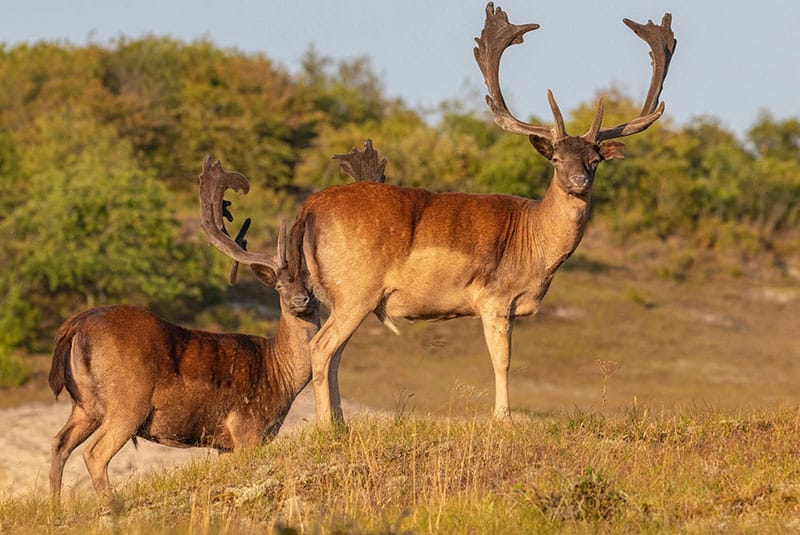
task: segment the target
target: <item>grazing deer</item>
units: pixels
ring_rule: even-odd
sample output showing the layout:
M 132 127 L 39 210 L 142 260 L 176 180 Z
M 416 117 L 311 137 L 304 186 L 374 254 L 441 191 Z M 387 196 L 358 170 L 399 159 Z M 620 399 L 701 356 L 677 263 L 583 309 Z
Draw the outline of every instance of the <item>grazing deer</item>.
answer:
M 205 446 L 228 452 L 259 443 L 276 435 L 296 395 L 306 386 L 312 376 L 307 343 L 319 329 L 319 308 L 299 281 L 293 281 L 286 259 L 286 227 L 282 226 L 278 241 L 278 254 L 274 259 L 264 255 L 241 258 L 248 222 L 234 241 L 228 236 L 221 218 L 230 216 L 222 197 L 226 188 L 221 185 L 232 181 L 246 189 L 248 181 L 239 173 L 225 173 L 219 163 L 210 164 L 210 156 L 205 159 L 200 180 L 202 226 L 210 241 L 223 251 L 234 248 L 238 259 L 250 264 L 258 279 L 279 291 L 281 315 L 276 336 L 271 338 L 242 334 L 213 333 L 182 328 L 137 307 L 118 305 L 94 308 L 69 318 L 57 332 L 49 383 L 56 396 L 66 387 L 74 405 L 68 420 L 52 441 L 50 478 L 51 494 L 59 496 L 64 466 L 73 449 L 94 434 L 82 457 L 98 494 L 109 493 L 108 462 L 128 440 L 140 437 L 165 445 L 179 447 Z M 235 282 L 237 263 L 233 265 L 230 280 Z

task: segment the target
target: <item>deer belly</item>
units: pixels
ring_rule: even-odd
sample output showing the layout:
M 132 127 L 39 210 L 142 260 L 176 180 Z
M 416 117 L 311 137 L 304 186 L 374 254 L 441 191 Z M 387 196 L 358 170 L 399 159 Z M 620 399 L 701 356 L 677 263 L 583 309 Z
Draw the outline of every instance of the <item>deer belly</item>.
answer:
M 476 312 L 468 299 L 465 291 L 423 286 L 409 289 L 398 289 L 391 292 L 384 301 L 384 309 L 387 316 L 391 318 L 402 318 L 412 320 L 441 320 L 467 316 L 475 316 Z
M 524 296 L 524 297 L 516 301 L 513 311 L 513 315 L 517 317 L 529 316 L 537 313 L 540 305 L 541 299 L 537 298 Z
M 186 410 L 178 410 L 174 407 L 154 408 L 149 418 L 136 434 L 151 441 L 170 446 L 181 447 L 205 446 L 225 450 L 233 449 L 232 440 L 224 425 L 224 414 L 217 414 L 215 410 L 203 407 L 193 407 Z

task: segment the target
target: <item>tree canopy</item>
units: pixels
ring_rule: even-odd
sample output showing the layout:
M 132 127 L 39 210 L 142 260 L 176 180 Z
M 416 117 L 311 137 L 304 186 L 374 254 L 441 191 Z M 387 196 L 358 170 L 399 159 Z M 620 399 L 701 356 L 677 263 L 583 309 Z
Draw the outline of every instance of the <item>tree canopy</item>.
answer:
M 184 299 L 204 300 L 223 284 L 224 259 L 206 246 L 196 224 L 196 177 L 206 152 L 251 178 L 254 192 L 240 202 L 272 232 L 277 214 L 290 218 L 309 192 L 348 180 L 330 158 L 370 138 L 389 162 L 389 182 L 434 190 L 493 192 L 540 197 L 551 176 L 550 165 L 531 148 L 526 138 L 501 132 L 487 114 L 456 103 L 443 103 L 436 122 L 388 94 L 366 57 L 337 61 L 309 49 L 294 75 L 265 56 L 220 48 L 205 40 L 188 43 L 152 36 L 78 47 L 54 43 L 0 47 L 0 295 L 0 346 L 36 343 L 68 314 L 88 305 L 124 300 L 150 305 Z M 625 139 L 628 158 L 601 166 L 595 184 L 593 217 L 605 219 L 621 236 L 681 237 L 698 247 L 797 252 L 795 229 L 800 218 L 800 119 L 779 119 L 764 114 L 741 140 L 713 118 L 701 117 L 679 127 L 664 117 L 645 133 Z M 622 91 L 604 90 L 607 124 L 637 115 L 638 107 Z M 569 131 L 585 129 L 594 114 L 593 98 L 568 114 Z

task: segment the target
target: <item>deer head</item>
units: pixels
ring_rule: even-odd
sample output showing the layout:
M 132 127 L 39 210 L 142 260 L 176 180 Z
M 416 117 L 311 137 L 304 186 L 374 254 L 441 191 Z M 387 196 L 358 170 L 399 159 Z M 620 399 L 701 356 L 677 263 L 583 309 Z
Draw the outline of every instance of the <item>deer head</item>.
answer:
M 566 192 L 577 197 L 587 196 L 590 192 L 597 166 L 601 161 L 623 156 L 624 143 L 609 140 L 634 134 L 645 130 L 661 116 L 664 110 L 664 103 L 658 103 L 663 84 L 676 43 L 671 28 L 671 14 L 664 15 L 661 25 L 656 25 L 651 21 L 643 25 L 626 19 L 622 21 L 649 45 L 653 71 L 648 92 L 639 116 L 629 121 L 613 127 L 602 128 L 603 102 L 599 99 L 596 116 L 589 130 L 583 136 L 570 136 L 566 133 L 563 117 L 550 89 L 547 94 L 555 125 L 549 128 L 524 122 L 513 116 L 508 109 L 499 86 L 499 65 L 502 54 L 510 45 L 523 43 L 523 34 L 539 28 L 538 24 L 515 25 L 509 22 L 507 14 L 491 2 L 486 6 L 486 21 L 480 37 L 475 39 L 478 45 L 474 50 L 475 57 L 484 78 L 488 91 L 486 101 L 493 113 L 495 122 L 503 129 L 509 132 L 527 135 L 533 147 L 554 165 L 554 182 Z
M 200 186 L 201 227 L 207 236 L 210 243 L 233 260 L 229 280 L 231 284 L 235 283 L 239 263 L 249 265 L 257 278 L 278 292 L 284 309 L 296 316 L 301 316 L 315 312 L 315 298 L 305 287 L 302 280 L 293 275 L 293 270 L 289 269 L 286 252 L 287 230 L 286 222 L 282 220 L 278 237 L 277 253 L 274 257 L 264 254 L 252 253 L 246 250 L 247 243 L 245 235 L 250 225 L 250 218 L 246 219 L 236 238 L 232 239 L 224 225 L 223 219 L 234 220 L 229 208 L 231 202 L 223 199 L 226 189 L 241 191 L 246 194 L 249 190 L 249 182 L 242 174 L 235 172 L 225 172 L 218 160 L 212 164 L 212 155 L 207 155 L 204 160 L 202 173 L 199 178 Z

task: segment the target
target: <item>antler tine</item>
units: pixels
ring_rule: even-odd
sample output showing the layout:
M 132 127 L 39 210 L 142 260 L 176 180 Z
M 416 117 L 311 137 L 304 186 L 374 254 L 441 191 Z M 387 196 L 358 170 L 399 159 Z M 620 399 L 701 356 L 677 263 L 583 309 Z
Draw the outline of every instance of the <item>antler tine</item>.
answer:
M 552 140 L 555 142 L 567 137 L 564 121 L 560 109 L 557 104 L 551 90 L 548 89 L 547 96 L 554 118 L 554 126 L 552 132 Z
M 638 117 L 632 120 L 614 127 L 600 129 L 593 141 L 599 142 L 603 140 L 626 136 L 640 132 L 646 129 L 662 115 L 664 110 L 664 102 L 659 103 L 659 99 L 671 59 L 677 43 L 671 28 L 672 15 L 668 13 L 663 16 L 661 25 L 656 25 L 650 20 L 645 24 L 640 24 L 627 19 L 623 19 L 624 23 L 649 45 L 652 70 L 651 81 L 644 104 Z
M 223 198 L 226 190 L 242 191 L 245 195 L 249 190 L 249 183 L 243 175 L 237 172 L 225 172 L 218 160 L 212 164 L 212 157 L 209 153 L 204 159 L 202 172 L 199 177 L 200 203 L 200 225 L 212 245 L 235 261 L 248 265 L 255 264 L 264 265 L 274 269 L 279 268 L 274 259 L 265 254 L 256 254 L 245 250 L 242 245 L 230 237 L 224 229 L 223 216 Z M 244 234 L 250 224 L 245 224 L 236 239 L 244 243 Z M 230 279 L 235 281 L 236 269 L 232 266 Z
M 281 219 L 277 241 L 277 250 L 276 261 L 281 267 L 287 264 L 288 231 L 286 219 Z
M 486 101 L 494 116 L 494 122 L 503 129 L 512 133 L 527 135 L 533 134 L 551 139 L 554 133 L 546 127 L 534 125 L 521 121 L 513 116 L 508 109 L 501 92 L 499 81 L 499 65 L 502 54 L 511 44 L 519 44 L 523 42 L 523 35 L 528 32 L 539 28 L 538 24 L 517 25 L 509 23 L 507 13 L 500 8 L 495 8 L 493 2 L 489 2 L 486 7 L 486 17 L 481 36 L 475 39 L 478 46 L 474 49 L 475 58 L 482 73 L 489 93 L 486 97 Z
M 233 241 L 242 249 L 247 250 L 247 241 L 245 237 L 251 223 L 251 218 L 247 217 L 244 221 L 239 231 Z M 236 283 L 238 275 L 239 261 L 233 259 L 229 273 L 228 281 L 231 286 Z M 230 205 L 230 201 L 223 201 L 223 216 L 231 222 L 233 221 L 233 215 L 226 209 Z M 229 235 L 223 225 L 222 231 L 227 235 Z
M 361 152 L 354 147 L 349 153 L 335 154 L 331 158 L 340 160 L 339 164 L 340 168 L 357 181 L 368 181 L 380 183 L 384 183 L 386 178 L 384 173 L 388 160 L 385 158 L 379 161 L 379 156 L 377 151 L 373 149 L 371 140 L 367 139 L 364 145 L 364 149 Z
M 663 16 L 661 25 L 655 25 L 650 19 L 646 25 L 638 24 L 626 18 L 622 21 L 650 46 L 651 65 L 653 70 L 650 86 L 640 115 L 652 113 L 656 108 L 671 59 L 677 43 L 671 28 L 672 15 L 668 13 Z
M 583 137 L 588 140 L 596 140 L 601 127 L 604 113 L 604 105 L 602 97 L 597 100 L 598 101 L 596 114 L 592 124 L 589 130 Z

